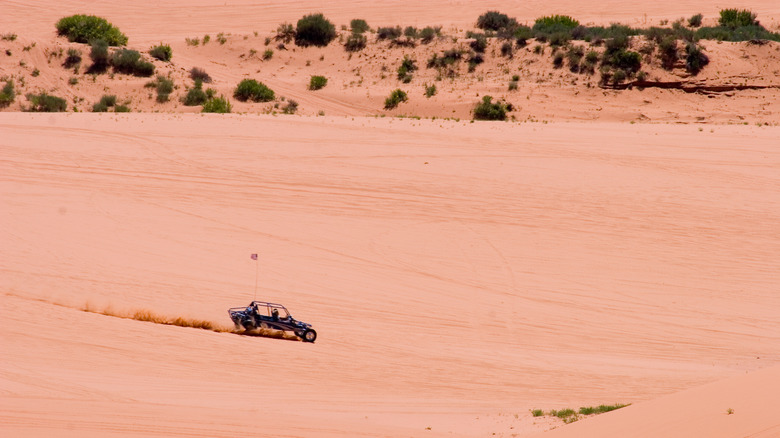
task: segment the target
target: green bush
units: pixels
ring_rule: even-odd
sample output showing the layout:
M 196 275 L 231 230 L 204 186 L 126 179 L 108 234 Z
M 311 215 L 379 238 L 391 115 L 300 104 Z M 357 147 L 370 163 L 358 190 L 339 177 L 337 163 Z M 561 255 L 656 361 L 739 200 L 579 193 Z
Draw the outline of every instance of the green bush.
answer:
M 208 99 L 207 93 L 203 91 L 202 86 L 202 81 L 196 81 L 194 87 L 189 89 L 182 101 L 185 106 L 192 106 L 203 105 Z
M 719 25 L 733 29 L 740 27 L 759 25 L 758 21 L 756 19 L 756 14 L 749 10 L 745 9 L 741 10 L 734 8 L 732 9 L 724 9 L 720 11 Z
M 527 44 L 527 40 L 533 38 L 533 32 L 531 28 L 527 26 L 519 25 L 515 30 L 513 35 L 518 46 L 519 47 L 525 47 Z
M 674 66 L 678 59 L 678 48 L 677 41 L 672 35 L 663 39 L 659 45 L 659 57 L 661 61 L 662 67 L 670 71 Z
M 443 52 L 442 56 L 437 55 L 439 54 L 434 53 L 427 63 L 427 68 L 443 68 L 454 64 L 462 59 L 463 54 L 461 51 L 454 49 L 450 49 Z
M 553 34 L 562 32 L 563 33 L 569 34 L 572 30 L 580 25 L 578 21 L 569 16 L 563 15 L 550 15 L 552 16 L 547 16 L 536 19 L 533 28 L 536 35 L 546 35 L 548 36 Z
M 144 77 L 152 76 L 155 69 L 154 65 L 142 59 L 141 55 L 138 51 L 127 49 L 121 49 L 114 52 L 111 56 L 110 63 L 114 70 L 116 72 L 134 75 Z
M 478 105 L 473 110 L 475 120 L 505 120 L 508 107 L 506 104 L 500 101 L 492 102 L 492 96 L 486 95 Z
M 400 66 L 397 71 L 397 78 L 406 84 L 412 80 L 412 72 L 418 69 L 415 61 L 407 55 L 405 55 Z
M 696 43 L 691 42 L 686 45 L 686 67 L 687 71 L 694 75 L 698 74 L 704 66 L 705 66 L 709 63 L 709 59 L 707 56 Z
M 241 101 L 246 101 L 251 100 L 257 102 L 266 102 L 274 100 L 275 96 L 274 92 L 264 84 L 253 79 L 244 79 L 239 83 L 234 92 L 234 97 Z
M 67 52 L 67 56 L 63 64 L 64 68 L 71 68 L 81 63 L 82 59 L 81 51 L 77 49 L 73 48 L 69 48 Z
M 107 112 L 109 107 L 114 107 L 116 104 L 116 100 L 117 100 L 115 95 L 104 95 L 99 102 L 93 105 L 92 110 L 94 112 Z
M 310 90 L 318 90 L 323 88 L 327 85 L 328 81 L 327 77 L 322 76 L 318 76 L 314 75 L 316 76 L 311 76 L 309 87 Z
M 564 54 L 561 52 L 556 52 L 553 57 L 553 62 L 554 68 L 560 68 L 563 66 Z
M 419 31 L 416 27 L 412 26 L 409 26 L 404 29 L 404 36 L 405 36 L 409 38 L 416 39 L 418 36 Z
M 702 23 L 703 15 L 699 13 L 692 16 L 688 19 L 688 22 L 689 26 L 694 27 L 700 27 Z
M 169 95 L 173 92 L 174 86 L 173 80 L 162 75 L 158 75 L 156 80 L 150 82 L 145 85 L 151 88 L 155 88 L 157 93 L 157 103 L 163 103 L 169 101 Z
M 396 108 L 400 103 L 408 101 L 407 93 L 399 89 L 395 89 L 397 90 L 392 91 L 389 97 L 385 100 L 385 104 L 384 108 L 388 110 Z
M 263 54 L 262 59 L 264 60 L 268 60 L 272 59 L 274 53 L 272 49 L 266 49 Z
M 370 28 L 365 19 L 352 19 L 350 22 L 350 27 L 353 33 L 361 34 L 366 32 L 370 30 Z
M 201 112 L 206 113 L 231 113 L 232 107 L 230 103 L 225 97 L 221 96 L 210 99 L 204 104 Z
M 425 95 L 428 99 L 429 98 L 433 96 L 437 94 L 437 88 L 435 84 L 427 85 L 426 83 L 425 91 Z
M 475 33 L 471 35 L 473 39 L 470 43 L 470 47 L 476 52 L 480 53 L 484 53 L 487 47 L 488 43 L 486 35 L 482 33 Z
M 356 52 L 362 50 L 366 47 L 367 43 L 367 37 L 359 33 L 352 33 L 347 39 L 344 45 L 346 51 L 351 52 Z
M 429 26 L 424 28 L 419 32 L 419 36 L 420 38 L 422 43 L 427 44 L 431 42 L 436 36 L 436 30 L 432 27 Z
M 335 26 L 320 13 L 305 16 L 297 22 L 295 40 L 295 44 L 302 47 L 313 46 L 323 47 L 328 45 L 336 36 Z
M 517 26 L 517 23 L 515 19 L 497 11 L 489 11 L 484 14 L 480 15 L 477 20 L 476 26 L 481 29 L 496 31 L 503 29 L 513 28 Z
M 67 103 L 65 99 L 55 96 L 51 96 L 44 92 L 38 95 L 30 94 L 26 95 L 27 99 L 31 102 L 31 106 L 26 110 L 32 112 L 64 112 L 67 108 Z
M 14 88 L 14 84 L 13 80 L 6 81 L 4 86 L 0 92 L 0 107 L 6 107 L 13 103 L 16 97 L 16 93 Z
M 398 38 L 402 35 L 402 31 L 399 25 L 395 27 L 381 27 L 377 29 L 377 38 L 380 40 L 387 39 L 394 40 Z
M 110 59 L 108 49 L 108 43 L 102 40 L 96 40 L 91 43 L 90 59 L 92 60 L 92 64 L 89 70 L 90 73 L 102 73 L 107 69 Z
M 292 41 L 296 36 L 296 32 L 292 24 L 287 23 L 283 23 L 278 26 L 275 38 L 278 41 L 283 41 L 284 43 L 288 43 Z
M 127 44 L 128 38 L 109 22 L 103 18 L 90 15 L 73 15 L 59 20 L 55 25 L 59 35 L 66 36 L 71 42 L 86 43 L 100 39 L 112 46 L 121 46 Z
M 170 62 L 172 55 L 172 50 L 170 46 L 161 44 L 151 48 L 149 52 L 152 57 L 165 62 Z
M 122 105 L 116 105 L 114 108 L 114 112 L 117 113 L 126 113 L 131 112 L 131 110 L 128 106 Z

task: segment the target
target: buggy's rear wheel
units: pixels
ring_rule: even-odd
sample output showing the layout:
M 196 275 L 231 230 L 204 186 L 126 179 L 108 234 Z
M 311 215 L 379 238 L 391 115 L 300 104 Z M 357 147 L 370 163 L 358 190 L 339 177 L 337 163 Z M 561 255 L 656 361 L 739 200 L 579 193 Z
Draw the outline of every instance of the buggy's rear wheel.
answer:
M 307 329 L 303 334 L 302 339 L 305 342 L 310 342 L 312 343 L 316 341 L 317 335 L 316 331 L 311 329 Z

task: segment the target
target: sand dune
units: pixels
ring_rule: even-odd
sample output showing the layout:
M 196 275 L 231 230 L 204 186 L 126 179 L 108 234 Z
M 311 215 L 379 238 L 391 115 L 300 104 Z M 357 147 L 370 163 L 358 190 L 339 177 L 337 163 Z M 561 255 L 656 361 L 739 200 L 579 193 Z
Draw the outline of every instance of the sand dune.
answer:
M 780 367 L 770 367 L 747 375 L 734 377 L 725 380 L 684 391 L 616 411 L 604 416 L 589 419 L 538 436 L 547 438 L 623 436 L 642 437 L 735 437 L 739 436 L 765 438 L 780 436 L 780 421 L 774 413 L 774 403 L 780 390 Z
M 1 432 L 9 436 L 230 436 L 247 431 L 298 436 L 447 436 L 528 435 L 556 425 L 550 419 L 534 419 L 528 410 L 622 402 L 635 404 L 684 389 L 780 363 L 778 276 L 780 194 L 778 128 L 749 126 L 644 126 L 624 124 L 498 124 L 424 120 L 131 114 L 36 115 L 3 112 L 0 122 L 0 174 L 3 256 L 0 268 L 2 355 Z M 255 277 L 252 252 L 261 253 L 259 298 L 285 303 L 296 318 L 312 323 L 321 335 L 314 345 L 153 324 L 83 312 L 84 306 L 126 312 L 141 308 L 160 314 L 230 323 L 225 310 L 252 300 Z

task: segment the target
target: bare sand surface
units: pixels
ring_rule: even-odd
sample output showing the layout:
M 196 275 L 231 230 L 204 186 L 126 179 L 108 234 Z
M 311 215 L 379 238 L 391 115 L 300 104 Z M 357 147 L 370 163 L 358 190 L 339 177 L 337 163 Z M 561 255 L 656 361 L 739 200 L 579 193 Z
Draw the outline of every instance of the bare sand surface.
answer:
M 639 412 L 662 413 L 671 406 L 682 412 L 653 417 L 674 427 L 706 406 L 738 425 L 735 429 L 720 428 L 707 436 L 770 436 L 778 430 L 771 400 L 780 362 L 780 171 L 778 127 L 665 125 L 614 123 L 477 123 L 431 120 L 239 115 L 79 114 L 40 115 L 0 113 L 0 351 L 0 436 L 234 436 L 238 434 L 319 436 L 528 436 L 561 424 L 549 418 L 533 418 L 529 411 L 620 402 L 635 405 L 582 423 L 571 436 L 614 436 L 604 431 L 629 430 Z M 259 298 L 284 303 L 297 318 L 314 324 L 320 338 L 313 344 L 162 325 L 107 316 L 83 310 L 128 314 L 140 309 L 229 325 L 226 308 L 247 304 L 253 297 L 256 266 L 248 254 L 261 253 Z M 745 378 L 665 399 L 657 397 L 754 371 Z

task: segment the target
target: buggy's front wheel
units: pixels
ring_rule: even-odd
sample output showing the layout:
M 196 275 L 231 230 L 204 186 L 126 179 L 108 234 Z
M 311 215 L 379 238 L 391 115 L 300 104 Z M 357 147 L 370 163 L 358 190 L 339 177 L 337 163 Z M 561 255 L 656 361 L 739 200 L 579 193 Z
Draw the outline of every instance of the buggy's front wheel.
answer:
M 312 343 L 316 341 L 317 335 L 316 331 L 311 329 L 307 329 L 303 334 L 302 339 L 305 342 L 310 342 Z

